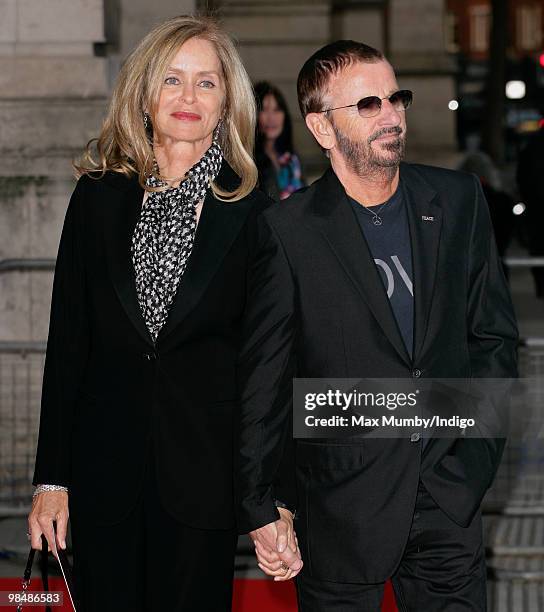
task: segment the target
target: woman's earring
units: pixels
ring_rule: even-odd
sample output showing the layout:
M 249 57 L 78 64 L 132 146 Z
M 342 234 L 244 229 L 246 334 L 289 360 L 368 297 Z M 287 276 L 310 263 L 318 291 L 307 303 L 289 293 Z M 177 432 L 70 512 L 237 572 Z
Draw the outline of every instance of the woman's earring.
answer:
M 146 112 L 143 113 L 143 118 L 144 128 L 147 130 L 150 126 L 151 122 L 150 119 L 150 115 Z
M 223 129 L 223 121 L 224 120 L 220 119 L 213 133 L 213 139 L 216 143 L 218 141 L 222 133 Z

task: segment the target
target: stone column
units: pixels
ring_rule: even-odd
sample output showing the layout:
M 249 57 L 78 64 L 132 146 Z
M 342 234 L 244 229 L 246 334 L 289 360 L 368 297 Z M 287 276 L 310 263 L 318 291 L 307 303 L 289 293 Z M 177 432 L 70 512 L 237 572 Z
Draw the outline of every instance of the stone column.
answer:
M 55 256 L 62 221 L 74 182 L 70 165 L 71 159 L 81 152 L 83 146 L 99 129 L 108 93 L 105 58 L 94 57 L 94 44 L 104 41 L 102 0 L 0 0 L 0 184 L 0 260 L 11 258 L 46 258 Z M 0 273 L 0 340 L 44 340 L 46 336 L 52 274 L 46 272 Z

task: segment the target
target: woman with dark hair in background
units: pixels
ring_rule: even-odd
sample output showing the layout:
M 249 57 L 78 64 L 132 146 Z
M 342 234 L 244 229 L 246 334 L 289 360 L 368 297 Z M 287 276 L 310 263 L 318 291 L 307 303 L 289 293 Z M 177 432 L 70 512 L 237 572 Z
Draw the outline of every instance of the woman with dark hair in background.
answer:
M 259 187 L 272 198 L 277 201 L 284 199 L 304 185 L 301 175 L 301 165 L 298 157 L 294 152 L 292 137 L 292 127 L 289 111 L 284 97 L 278 88 L 263 80 L 255 85 L 255 91 L 258 114 L 255 157 L 259 175 Z

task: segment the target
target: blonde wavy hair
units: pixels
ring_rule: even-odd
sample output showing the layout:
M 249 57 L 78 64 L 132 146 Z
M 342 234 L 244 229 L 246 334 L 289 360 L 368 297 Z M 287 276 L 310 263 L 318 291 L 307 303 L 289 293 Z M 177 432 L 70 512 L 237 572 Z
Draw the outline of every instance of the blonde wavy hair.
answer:
M 208 17 L 180 16 L 165 21 L 150 31 L 129 56 L 121 69 L 112 96 L 110 106 L 99 137 L 89 142 L 82 157 L 73 165 L 78 177 L 85 174 L 100 178 L 109 170 L 126 175 L 138 174 L 140 185 L 145 189 L 146 178 L 153 172 L 154 156 L 151 141 L 143 121 L 144 109 L 148 109 L 152 123 L 158 104 L 164 77 L 173 57 L 186 41 L 195 37 L 209 41 L 214 45 L 222 67 L 226 93 L 221 126 L 218 139 L 226 159 L 241 180 L 240 185 L 232 192 L 223 191 L 217 184 L 212 184 L 212 190 L 218 199 L 238 200 L 246 196 L 256 185 L 258 173 L 252 156 L 255 136 L 256 109 L 251 82 L 232 39 L 221 29 L 216 21 Z

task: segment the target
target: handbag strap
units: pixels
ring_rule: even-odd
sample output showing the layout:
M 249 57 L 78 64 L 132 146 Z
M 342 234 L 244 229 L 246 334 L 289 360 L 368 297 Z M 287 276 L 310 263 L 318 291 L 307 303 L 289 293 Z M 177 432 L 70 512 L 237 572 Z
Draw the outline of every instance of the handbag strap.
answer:
M 40 557 L 40 568 L 43 586 L 44 591 L 49 592 L 48 573 L 48 547 L 46 538 L 42 534 L 42 549 Z M 49 611 L 46 606 L 47 612 Z
M 57 549 L 58 559 L 59 563 L 68 592 L 71 600 L 72 605 L 75 611 L 75 589 L 72 568 L 68 560 L 65 549 Z
M 48 543 L 46 538 L 42 534 L 41 539 L 42 545 L 40 563 L 40 568 L 44 591 L 49 591 L 48 576 Z M 22 587 L 23 592 L 26 592 L 31 582 L 31 577 L 35 554 L 35 549 L 31 548 L 27 560 L 23 576 Z M 17 612 L 23 612 L 23 605 L 21 602 L 17 607 Z M 51 612 L 51 606 L 45 606 L 45 612 Z

